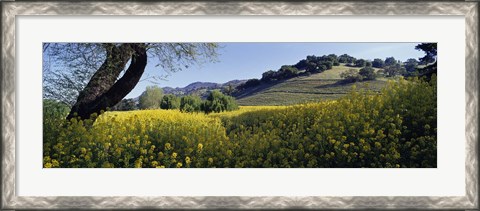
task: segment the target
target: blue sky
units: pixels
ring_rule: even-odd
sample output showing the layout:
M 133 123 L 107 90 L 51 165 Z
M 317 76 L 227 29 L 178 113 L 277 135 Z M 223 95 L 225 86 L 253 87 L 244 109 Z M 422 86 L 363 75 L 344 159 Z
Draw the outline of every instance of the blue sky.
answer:
M 392 56 L 398 60 L 405 61 L 410 58 L 418 58 L 424 56 L 424 52 L 413 49 L 419 43 L 219 43 L 222 47 L 219 51 L 220 54 L 216 63 L 206 63 L 199 67 L 195 66 L 183 71 L 174 73 L 170 75 L 163 80 L 157 80 L 153 83 L 148 80 L 143 80 L 149 75 L 161 76 L 166 74 L 159 67 L 155 67 L 155 61 L 149 62 L 142 80 L 137 85 L 125 98 L 132 98 L 137 97 L 145 90 L 146 86 L 155 85 L 162 87 L 183 87 L 189 84 L 197 81 L 222 83 L 236 79 L 240 79 L 261 78 L 262 73 L 269 70 L 277 70 L 283 65 L 292 65 L 303 59 L 308 55 L 314 55 L 319 56 L 331 54 L 335 54 L 340 55 L 345 53 L 357 58 L 370 59 L 379 58 L 383 59 Z

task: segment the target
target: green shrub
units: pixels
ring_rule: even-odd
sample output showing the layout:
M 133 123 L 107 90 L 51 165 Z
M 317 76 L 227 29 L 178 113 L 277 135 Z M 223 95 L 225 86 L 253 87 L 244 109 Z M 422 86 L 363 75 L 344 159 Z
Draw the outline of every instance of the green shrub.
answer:
M 234 98 L 230 96 L 227 96 L 223 94 L 217 90 L 212 90 L 206 100 L 203 104 L 203 108 L 202 110 L 206 113 L 217 112 L 215 113 L 226 111 L 230 111 L 238 109 L 238 106 Z
M 71 108 L 66 104 L 64 103 L 49 99 L 44 99 L 43 102 L 43 112 L 44 118 L 65 118 L 68 114 Z
M 163 109 L 179 109 L 180 107 L 180 98 L 177 97 L 177 96 L 170 94 L 166 95 L 164 95 L 160 104 L 160 108 Z
M 188 96 L 183 96 L 180 101 L 180 110 L 184 112 L 197 112 L 201 111 L 202 100 L 201 100 L 199 96 L 187 95 Z
M 361 75 L 364 81 L 365 80 L 375 80 L 377 76 L 374 69 L 370 67 L 365 67 L 359 70 L 359 75 Z
M 351 83 L 361 81 L 363 80 L 363 76 L 359 74 L 357 70 L 355 69 L 350 69 L 346 71 L 345 71 L 340 74 L 340 77 L 343 78 L 343 81 L 349 83 Z

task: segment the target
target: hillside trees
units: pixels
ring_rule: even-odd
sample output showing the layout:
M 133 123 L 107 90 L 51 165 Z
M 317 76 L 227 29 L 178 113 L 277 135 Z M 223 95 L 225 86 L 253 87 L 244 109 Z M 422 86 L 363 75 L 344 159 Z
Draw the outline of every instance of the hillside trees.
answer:
M 340 64 L 340 62 L 338 60 L 338 56 L 335 54 L 329 54 L 328 56 L 331 61 L 333 62 L 333 66 L 339 66 Z
M 361 75 L 363 79 L 364 80 L 375 80 L 377 76 L 374 69 L 371 67 L 365 67 L 359 70 L 359 75 Z
M 284 65 L 280 67 L 277 71 L 271 70 L 264 72 L 260 81 L 254 79 L 250 79 L 245 83 L 237 88 L 237 90 L 242 90 L 248 88 L 257 86 L 263 83 L 268 83 L 274 81 L 286 80 L 300 75 L 307 75 L 315 73 L 320 73 L 326 70 L 332 69 L 333 66 L 337 66 L 341 63 L 354 63 L 356 59 L 346 54 L 339 56 L 335 54 L 330 54 L 321 56 L 310 55 L 293 65 Z M 363 60 L 364 66 L 370 62 Z
M 365 67 L 372 67 L 372 61 L 368 60 L 366 60 Z
M 244 83 L 238 86 L 237 87 L 238 90 L 242 90 L 257 86 L 261 84 L 261 80 L 253 78 L 248 80 Z M 266 81 L 270 81 L 274 79 L 274 74 L 271 75 L 266 77 L 265 80 L 262 76 L 262 79 Z
M 340 75 L 341 78 L 343 78 L 343 82 L 350 83 L 362 81 L 367 80 L 375 80 L 377 77 L 377 75 L 372 67 L 364 67 L 359 70 L 353 68 L 343 72 Z
M 384 66 L 385 65 L 383 60 L 378 58 L 374 59 L 372 63 L 372 67 L 377 68 L 383 68 Z
M 136 86 L 143 74 L 149 58 L 155 58 L 156 65 L 168 73 L 179 71 L 207 61 L 215 61 L 217 54 L 216 50 L 218 45 L 214 43 L 45 43 L 43 47 L 44 53 L 43 59 L 45 64 L 43 73 L 44 83 L 44 98 L 62 101 L 72 106 L 71 110 L 66 119 L 70 119 L 77 116 L 82 119 L 88 119 L 92 113 L 97 113 L 117 104 Z
M 274 79 L 275 71 L 271 70 L 264 72 L 262 75 L 261 81 L 264 82 L 269 82 L 273 80 Z
M 347 54 L 342 54 L 344 55 L 340 55 L 338 58 L 338 62 L 341 63 L 350 64 L 354 64 L 356 60 L 357 59 Z
M 404 67 L 400 64 L 395 62 L 395 64 L 393 65 L 389 65 L 384 67 L 383 71 L 385 75 L 385 76 L 389 77 L 393 77 L 399 75 L 404 75 L 406 72 Z
M 359 59 L 355 61 L 355 66 L 358 67 L 364 67 L 366 65 L 366 61 L 363 59 Z
M 397 60 L 393 57 L 387 57 L 385 60 L 384 65 L 387 66 L 392 66 L 397 64 Z
M 332 68 L 332 66 L 336 65 L 340 65 L 335 54 L 331 54 L 327 56 L 325 55 L 320 57 L 313 55 L 307 56 L 306 59 L 301 60 L 296 64 L 292 66 L 296 68 L 296 69 L 301 70 L 305 70 L 306 72 L 315 73 L 319 73 Z
M 288 79 L 297 76 L 297 75 L 299 72 L 300 71 L 296 68 L 290 65 L 284 65 L 277 71 L 277 75 L 276 78 L 280 80 L 284 79 Z
M 307 59 L 303 59 L 301 60 L 294 65 L 294 67 L 300 70 L 306 70 L 308 65 Z M 273 71 L 271 70 L 264 73 L 270 72 Z
M 340 77 L 344 79 L 342 80 L 347 83 L 349 83 L 358 82 L 363 80 L 363 77 L 360 75 L 358 70 L 354 69 L 350 69 L 346 71 L 345 71 L 340 74 Z
M 409 76 L 414 76 L 418 75 L 417 67 L 418 65 L 418 61 L 416 59 L 412 58 L 409 58 L 404 64 L 405 69 L 406 71 L 406 75 Z
M 256 79 L 249 79 L 245 84 L 240 86 L 241 87 L 238 88 L 243 89 L 256 86 L 260 84 L 262 82 L 268 82 L 275 81 L 284 80 L 295 77 L 299 74 L 300 70 L 295 67 L 297 66 L 287 65 L 283 65 L 281 68 L 276 71 L 271 70 L 267 71 L 262 74 L 262 78 L 260 80 Z

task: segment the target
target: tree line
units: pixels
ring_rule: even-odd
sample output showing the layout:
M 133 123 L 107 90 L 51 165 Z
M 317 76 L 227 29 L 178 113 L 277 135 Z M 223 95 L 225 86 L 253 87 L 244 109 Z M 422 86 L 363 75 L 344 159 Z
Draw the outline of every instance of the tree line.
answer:
M 341 73 L 340 77 L 344 79 L 343 82 L 355 82 L 367 80 L 374 80 L 380 75 L 387 77 L 393 77 L 399 75 L 410 77 L 413 76 L 419 76 L 420 72 L 419 68 L 420 62 L 413 58 L 408 59 L 406 62 L 402 62 L 399 60 L 397 60 L 393 57 L 388 57 L 384 60 L 376 57 L 373 61 L 361 59 L 355 60 L 354 64 L 346 66 L 358 67 L 362 69 L 350 69 L 342 73 Z M 374 68 L 382 69 L 376 72 Z
M 121 101 L 116 105 L 111 108 L 112 110 L 123 111 L 142 109 L 167 109 L 165 110 L 176 109 L 185 112 L 193 112 L 216 113 L 224 111 L 229 111 L 238 109 L 238 105 L 233 97 L 224 94 L 218 90 L 214 90 L 210 91 L 206 99 L 202 100 L 198 95 L 190 95 L 178 96 L 171 94 L 164 94 L 162 89 L 157 86 L 148 86 L 144 92 L 139 96 L 138 103 L 133 99 L 125 99 Z
M 355 69 L 350 69 L 340 74 L 344 82 L 354 82 L 366 80 L 374 80 L 379 74 L 385 77 L 393 77 L 397 76 L 410 77 L 421 77 L 425 76 L 427 79 L 437 72 L 437 64 L 436 60 L 437 56 L 437 43 L 422 43 L 415 46 L 415 50 L 420 50 L 425 52 L 425 56 L 418 59 L 411 58 L 404 62 L 397 60 L 393 57 L 388 57 L 384 60 L 377 58 L 372 61 L 360 59 L 356 60 L 352 57 L 349 63 L 353 66 L 362 68 L 358 71 Z M 372 68 L 381 68 L 381 71 L 376 71 Z
M 263 73 L 261 79 L 257 79 L 255 78 L 247 80 L 244 84 L 240 85 L 236 88 L 236 91 L 241 91 L 253 87 L 257 86 L 264 83 L 269 83 L 281 81 L 300 76 L 307 75 L 324 72 L 326 70 L 332 69 L 333 66 L 340 66 L 339 57 L 333 53 L 328 55 L 320 56 L 310 55 L 293 65 L 285 65 L 281 66 L 278 70 L 269 70 Z

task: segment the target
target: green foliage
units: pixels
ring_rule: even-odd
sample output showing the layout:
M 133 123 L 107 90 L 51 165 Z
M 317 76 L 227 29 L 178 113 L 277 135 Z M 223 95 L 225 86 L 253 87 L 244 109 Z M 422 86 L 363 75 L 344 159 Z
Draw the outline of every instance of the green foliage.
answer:
M 374 69 L 371 67 L 363 67 L 365 68 L 361 68 L 358 72 L 356 69 L 350 69 L 346 71 L 341 73 L 340 76 L 341 77 L 343 78 L 343 81 L 348 83 L 357 82 L 365 80 L 375 80 L 377 76 Z
M 361 75 L 364 81 L 365 80 L 375 80 L 377 76 L 377 74 L 376 74 L 374 69 L 371 67 L 365 67 L 359 70 L 359 75 Z
M 335 54 L 329 54 L 328 56 L 332 62 L 333 66 L 339 66 L 340 64 L 340 62 L 338 60 L 338 56 Z
M 230 111 L 238 109 L 238 106 L 234 98 L 230 96 L 227 96 L 223 94 L 217 90 L 212 90 L 206 100 L 203 104 L 203 108 L 202 110 L 206 113 L 217 112 L 215 113 L 226 111 Z
M 163 91 L 160 87 L 156 86 L 147 86 L 145 91 L 142 94 L 139 99 L 139 108 L 142 109 L 151 109 L 160 108 L 160 103 L 162 99 L 163 95 Z
M 358 73 L 360 72 L 355 69 L 350 69 L 348 70 L 343 72 L 339 75 L 345 80 L 343 81 L 349 83 L 361 81 L 363 80 L 363 76 Z
M 184 112 L 197 112 L 201 111 L 201 109 L 202 101 L 199 96 L 188 95 L 186 96 L 181 97 L 180 104 L 180 110 Z
M 180 98 L 172 94 L 167 94 L 169 95 L 164 95 L 161 101 L 160 106 L 161 109 L 179 109 L 180 107 Z
M 262 75 L 261 81 L 264 82 L 269 82 L 275 80 L 275 74 L 276 72 L 272 70 L 271 70 L 264 72 Z
M 381 93 L 377 94 L 354 90 L 347 96 L 338 100 L 284 107 L 219 113 L 214 115 L 184 113 L 174 110 L 165 110 L 122 112 L 108 112 L 97 119 L 95 123 L 73 119 L 69 122 L 59 121 L 63 126 L 49 124 L 44 129 L 44 167 L 123 167 L 210 168 L 214 167 L 243 168 L 356 168 L 364 167 L 383 168 L 403 167 L 408 168 L 437 168 L 437 118 L 436 79 L 434 75 L 429 83 L 418 79 L 391 81 Z
M 43 102 L 43 112 L 44 118 L 65 118 L 68 114 L 70 110 L 70 107 L 65 103 L 54 100 L 48 99 L 44 99 Z
M 370 60 L 366 60 L 365 67 L 372 67 L 372 62 Z
M 261 80 L 255 79 L 251 79 L 244 84 L 244 85 L 238 88 L 242 89 L 257 86 L 262 82 L 268 82 L 280 80 L 284 80 L 295 77 L 298 75 L 299 71 L 296 66 L 287 65 L 283 65 L 278 71 L 269 70 L 269 71 L 263 73 L 262 76 Z
M 393 57 L 388 57 L 385 59 L 384 66 L 393 66 L 397 64 L 397 60 Z
M 396 63 L 393 65 L 385 66 L 383 70 L 384 73 L 386 77 L 393 77 L 398 75 L 402 75 L 406 72 L 404 67 L 400 66 L 402 65 L 398 63 Z
M 326 70 L 331 69 L 334 64 L 334 63 L 338 63 L 338 61 L 336 57 L 332 55 L 333 56 L 323 56 L 319 57 L 312 55 L 311 56 L 307 56 L 306 61 L 307 64 L 305 69 L 307 72 L 316 73 L 320 73 Z
M 261 84 L 261 81 L 258 79 L 250 79 L 248 80 L 244 83 L 238 86 L 237 89 L 241 90 L 253 87 L 255 87 Z
M 374 59 L 372 63 L 372 67 L 377 68 L 383 68 L 384 66 L 385 65 L 383 60 L 378 58 Z
M 307 66 L 308 66 L 308 62 L 307 59 L 304 59 L 300 60 L 296 65 L 295 63 L 294 67 L 300 70 L 306 70 Z
M 70 107 L 65 103 L 50 99 L 43 99 L 43 137 L 44 141 L 43 145 L 44 147 L 44 151 L 47 150 L 46 154 L 50 154 L 48 150 L 53 146 L 51 141 L 55 140 L 62 132 L 62 128 L 66 123 L 66 117 L 70 111 Z
M 224 94 L 218 90 L 212 90 L 209 94 L 206 100 L 202 101 L 200 97 L 196 95 L 187 95 L 180 98 L 172 94 L 164 95 L 161 100 L 159 105 L 161 109 L 170 110 L 174 109 L 178 109 L 183 112 L 200 112 L 202 111 L 206 113 L 217 112 L 230 111 L 238 109 L 238 106 L 234 98 L 230 96 Z M 154 109 L 156 107 L 150 107 Z
M 288 79 L 297 76 L 297 75 L 299 71 L 298 69 L 292 66 L 288 65 L 284 65 L 277 71 L 276 78 L 280 80 L 284 79 Z
M 366 61 L 363 59 L 359 59 L 355 61 L 355 66 L 358 67 L 362 67 L 366 66 Z
M 338 62 L 341 63 L 350 64 L 354 64 L 356 60 L 357 59 L 347 54 L 344 54 L 338 57 Z
M 418 69 L 417 71 L 418 61 L 416 59 L 412 58 L 410 59 L 409 59 L 404 63 L 404 67 L 406 71 L 406 76 L 418 76 Z

